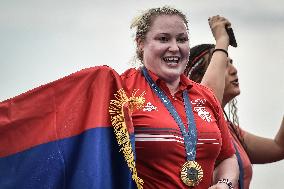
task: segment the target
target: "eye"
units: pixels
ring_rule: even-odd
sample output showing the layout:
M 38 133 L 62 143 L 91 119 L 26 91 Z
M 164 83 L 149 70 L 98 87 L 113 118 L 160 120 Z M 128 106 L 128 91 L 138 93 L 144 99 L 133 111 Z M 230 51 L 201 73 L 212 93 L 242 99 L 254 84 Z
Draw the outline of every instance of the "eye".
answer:
M 167 42 L 168 41 L 168 37 L 164 36 L 162 36 L 157 39 L 161 42 Z
M 188 41 L 188 38 L 186 37 L 178 37 L 177 40 L 177 42 L 182 43 L 184 43 Z

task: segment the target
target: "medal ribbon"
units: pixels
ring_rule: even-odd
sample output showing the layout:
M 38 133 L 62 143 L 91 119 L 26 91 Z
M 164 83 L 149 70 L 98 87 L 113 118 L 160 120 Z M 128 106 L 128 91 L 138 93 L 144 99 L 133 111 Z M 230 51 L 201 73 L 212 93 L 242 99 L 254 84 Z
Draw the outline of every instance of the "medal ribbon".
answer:
M 146 68 L 142 66 L 142 72 L 148 83 L 152 89 L 157 95 L 161 101 L 167 109 L 179 127 L 183 137 L 184 137 L 184 142 L 186 150 L 186 156 L 188 161 L 194 161 L 196 156 L 196 150 L 197 136 L 196 125 L 195 123 L 191 105 L 187 89 L 183 91 L 183 97 L 186 114 L 188 125 L 188 131 L 187 133 L 186 128 L 183 123 L 175 108 L 168 97 L 166 95 L 156 84 L 152 79 L 149 74 Z
M 239 152 L 237 148 L 237 146 L 234 140 L 233 143 L 236 153 L 238 163 L 239 167 L 239 189 L 243 189 L 244 187 L 244 174 L 243 163 Z M 225 116 L 227 121 L 227 124 L 231 125 L 229 126 L 233 128 L 234 126 L 232 122 L 230 122 L 228 117 L 225 111 L 223 110 Z
M 240 154 L 234 141 L 233 142 L 235 149 L 238 162 L 239 168 L 239 173 L 240 171 L 239 176 L 239 189 L 243 189 L 244 187 L 244 172 L 242 160 L 240 156 Z

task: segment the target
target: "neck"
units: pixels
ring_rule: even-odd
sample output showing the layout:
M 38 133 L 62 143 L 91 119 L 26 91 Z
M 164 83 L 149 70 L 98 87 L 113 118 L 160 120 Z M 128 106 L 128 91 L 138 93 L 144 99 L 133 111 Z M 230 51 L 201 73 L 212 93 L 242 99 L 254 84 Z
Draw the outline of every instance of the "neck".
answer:
M 177 92 L 180 80 L 179 78 L 178 80 L 176 80 L 172 82 L 166 82 L 166 84 L 170 91 L 171 95 L 173 95 Z
M 222 104 L 221 103 L 223 110 L 227 104 L 230 100 L 223 97 Z

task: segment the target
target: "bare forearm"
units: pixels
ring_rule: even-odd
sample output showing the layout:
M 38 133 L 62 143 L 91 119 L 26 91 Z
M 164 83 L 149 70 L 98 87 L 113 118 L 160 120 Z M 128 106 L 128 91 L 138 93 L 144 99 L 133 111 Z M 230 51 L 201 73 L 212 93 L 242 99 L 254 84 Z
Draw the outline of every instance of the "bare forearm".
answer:
M 258 136 L 255 135 L 247 132 L 244 133 L 244 141 L 246 145 L 246 151 L 249 156 L 251 163 L 256 164 L 270 163 L 284 159 L 284 118 L 282 118 L 282 122 L 281 124 L 278 132 L 274 139 L 271 139 Z
M 239 169 L 237 159 L 235 155 L 233 155 L 233 156 L 229 158 L 224 160 L 215 168 L 214 173 L 213 183 L 216 185 L 217 181 L 223 179 L 227 179 L 232 182 L 233 186 L 233 187 L 238 185 L 239 173 Z
M 215 51 L 217 52 L 213 53 L 212 58 L 208 67 L 201 82 L 201 84 L 208 87 L 213 90 L 214 93 L 221 104 L 222 102 L 225 84 L 225 73 L 227 66 L 227 57 L 225 53 L 220 51 Z M 216 44 L 215 49 L 222 49 L 227 50 L 228 47 L 220 42 Z

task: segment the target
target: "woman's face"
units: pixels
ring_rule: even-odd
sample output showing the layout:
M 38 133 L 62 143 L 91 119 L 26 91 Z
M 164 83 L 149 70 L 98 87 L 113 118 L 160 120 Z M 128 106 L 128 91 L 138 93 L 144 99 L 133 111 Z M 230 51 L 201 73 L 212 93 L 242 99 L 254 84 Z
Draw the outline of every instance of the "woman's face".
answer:
M 223 102 L 227 103 L 228 102 L 240 94 L 240 91 L 238 79 L 237 70 L 232 63 L 232 59 L 229 58 L 229 62 L 226 70 L 225 77 L 225 85 L 223 97 Z
M 138 44 L 138 47 L 142 49 L 143 53 L 143 62 L 146 68 L 153 72 L 160 78 L 167 82 L 172 82 L 178 79 L 183 72 L 186 65 L 188 61 L 189 53 L 189 43 L 187 30 L 182 18 L 176 15 L 161 15 L 153 18 L 152 24 L 149 30 L 146 35 L 145 40 Z
M 226 69 L 225 78 L 225 85 L 223 97 L 223 104 L 225 104 L 227 103 L 240 94 L 240 91 L 238 79 L 237 70 L 232 63 L 234 62 L 232 60 L 229 56 L 227 60 L 228 62 L 228 64 Z M 206 53 L 203 57 L 204 59 L 202 63 L 203 64 L 205 64 L 202 66 L 204 71 L 206 70 L 210 62 L 212 55 L 212 53 L 210 57 L 209 53 Z M 197 70 L 192 77 L 195 76 L 198 83 L 198 78 L 200 78 L 199 84 L 201 82 L 203 75 L 198 75 Z M 213 51 L 213 49 L 211 49 L 210 52 L 211 54 Z M 204 74 L 203 71 L 202 74 Z

